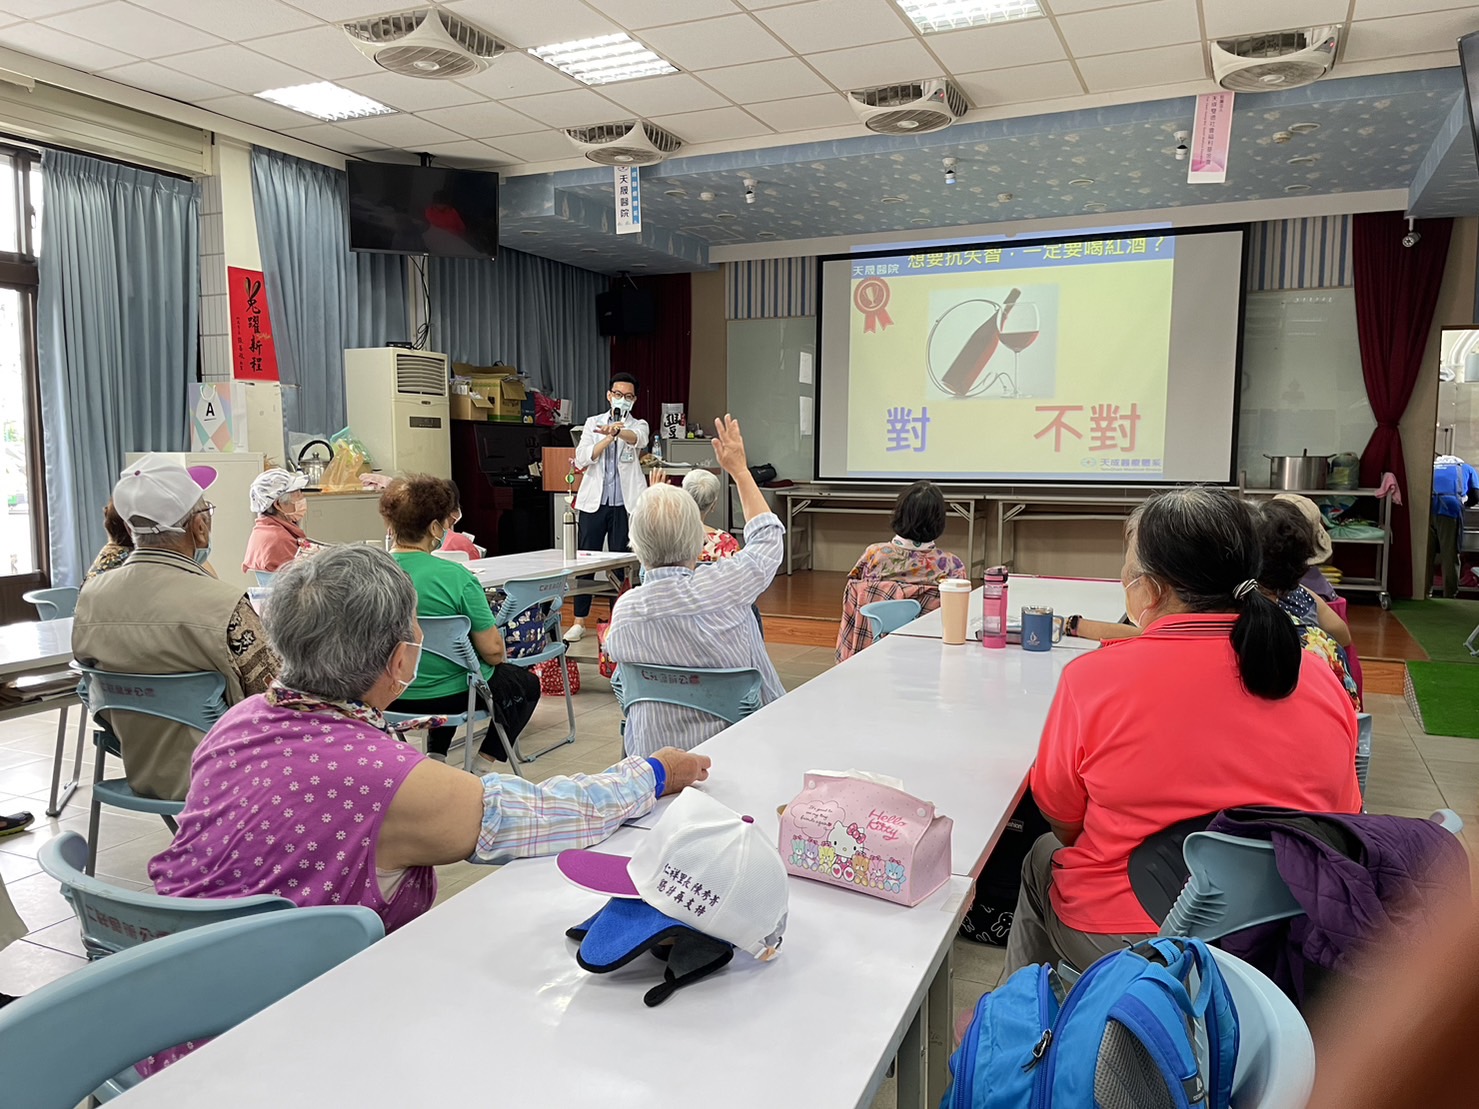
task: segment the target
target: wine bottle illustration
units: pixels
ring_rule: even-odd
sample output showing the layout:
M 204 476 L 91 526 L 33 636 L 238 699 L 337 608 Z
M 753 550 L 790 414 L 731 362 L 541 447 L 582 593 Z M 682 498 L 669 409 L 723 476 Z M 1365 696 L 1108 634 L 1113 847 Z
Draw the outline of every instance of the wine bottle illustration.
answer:
M 952 362 L 941 383 L 950 394 L 963 397 L 968 395 L 1000 345 L 1002 325 L 1021 294 L 1021 289 L 1013 288 L 1002 304 L 999 312 L 994 313 L 975 330 Z

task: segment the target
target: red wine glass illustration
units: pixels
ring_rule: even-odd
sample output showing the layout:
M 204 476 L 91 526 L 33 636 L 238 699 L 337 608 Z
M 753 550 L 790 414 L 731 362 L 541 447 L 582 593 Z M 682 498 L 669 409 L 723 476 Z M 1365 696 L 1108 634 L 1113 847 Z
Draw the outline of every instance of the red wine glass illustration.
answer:
M 1040 333 L 1040 319 L 1036 304 L 1019 302 L 1003 305 L 998 314 L 998 326 L 1001 345 L 1012 351 L 1014 358 L 1011 388 L 1012 395 L 1019 395 L 1019 373 L 1020 354 L 1036 340 Z

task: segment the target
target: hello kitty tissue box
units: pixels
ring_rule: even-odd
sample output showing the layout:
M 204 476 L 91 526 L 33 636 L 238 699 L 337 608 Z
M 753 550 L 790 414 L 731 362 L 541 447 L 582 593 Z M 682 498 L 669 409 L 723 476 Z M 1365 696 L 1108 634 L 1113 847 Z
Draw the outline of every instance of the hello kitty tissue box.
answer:
M 856 771 L 815 771 L 806 773 L 803 791 L 781 812 L 779 848 L 788 873 L 840 886 L 907 906 L 919 904 L 947 881 L 950 872 L 953 820 L 937 814 L 933 804 L 906 793 L 898 780 Z

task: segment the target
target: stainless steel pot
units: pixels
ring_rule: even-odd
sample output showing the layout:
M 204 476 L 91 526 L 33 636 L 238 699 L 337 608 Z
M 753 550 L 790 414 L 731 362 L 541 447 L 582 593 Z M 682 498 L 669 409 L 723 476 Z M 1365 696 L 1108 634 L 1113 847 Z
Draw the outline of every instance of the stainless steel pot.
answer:
M 1270 460 L 1270 487 L 1275 489 L 1292 490 L 1322 490 L 1326 488 L 1330 461 L 1329 456 L 1312 456 L 1306 451 L 1299 456 L 1264 456 Z
M 297 462 L 298 468 L 309 480 L 309 488 L 316 489 L 320 487 L 325 472 L 333 456 L 333 447 L 325 440 L 312 440 L 301 449 Z M 316 456 L 311 458 L 307 457 L 308 452 L 317 446 L 322 446 L 327 449 L 328 457 L 322 458 Z

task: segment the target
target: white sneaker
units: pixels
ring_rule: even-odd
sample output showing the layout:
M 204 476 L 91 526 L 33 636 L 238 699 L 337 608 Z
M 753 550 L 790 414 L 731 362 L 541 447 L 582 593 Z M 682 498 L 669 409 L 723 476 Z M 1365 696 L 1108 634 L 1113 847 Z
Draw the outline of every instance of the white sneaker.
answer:
M 583 638 L 585 631 L 585 627 L 580 624 L 574 624 L 564 632 L 563 641 L 567 643 L 571 643 L 576 642 Z

